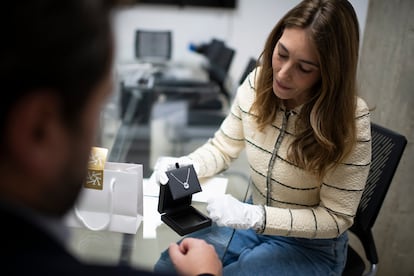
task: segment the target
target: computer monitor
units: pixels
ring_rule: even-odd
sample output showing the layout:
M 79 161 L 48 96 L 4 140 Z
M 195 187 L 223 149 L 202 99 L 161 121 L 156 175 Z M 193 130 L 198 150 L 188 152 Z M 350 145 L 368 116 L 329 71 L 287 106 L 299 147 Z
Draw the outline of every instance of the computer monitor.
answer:
M 155 63 L 163 63 L 168 61 L 171 59 L 172 43 L 172 36 L 171 31 L 149 30 L 136 30 L 135 41 L 135 56 L 139 61 Z

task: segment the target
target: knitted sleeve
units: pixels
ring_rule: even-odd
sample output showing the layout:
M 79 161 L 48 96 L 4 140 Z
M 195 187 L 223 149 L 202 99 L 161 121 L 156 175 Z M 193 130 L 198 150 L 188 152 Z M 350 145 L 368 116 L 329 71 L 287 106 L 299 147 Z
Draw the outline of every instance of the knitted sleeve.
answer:
M 209 177 L 226 170 L 233 161 L 238 158 L 239 154 L 245 148 L 245 143 L 242 120 L 240 104 L 241 98 L 246 99 L 246 97 L 253 97 L 253 89 L 251 85 L 251 80 L 252 74 L 250 74 L 238 89 L 234 100 L 231 106 L 229 113 L 222 123 L 220 127 L 216 132 L 213 138 L 210 139 L 202 146 L 188 156 L 200 164 L 200 169 L 198 175 L 201 177 Z
M 292 209 L 294 208 L 282 208 L 265 206 L 266 214 L 266 223 L 264 234 L 268 234 L 301 237 L 308 238 L 331 238 L 339 236 L 352 225 L 359 204 L 369 171 L 371 159 L 371 140 L 369 110 L 365 103 L 362 99 L 358 99 L 356 119 L 357 133 L 357 144 L 353 151 L 343 163 L 339 164 L 337 168 L 326 175 L 320 189 L 320 203 L 315 207 Z

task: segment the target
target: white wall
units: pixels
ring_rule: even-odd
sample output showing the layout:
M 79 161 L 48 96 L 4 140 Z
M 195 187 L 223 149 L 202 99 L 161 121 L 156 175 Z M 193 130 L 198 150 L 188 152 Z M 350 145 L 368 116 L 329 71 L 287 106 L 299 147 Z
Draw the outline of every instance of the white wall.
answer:
M 164 6 L 138 5 L 118 10 L 115 14 L 114 20 L 116 47 L 116 62 L 126 62 L 134 59 L 134 31 L 139 28 L 159 30 L 173 30 L 173 49 L 172 56 L 173 60 L 195 63 L 202 62 L 202 57 L 188 50 L 189 42 L 198 43 L 209 42 L 213 37 L 224 40 L 228 46 L 237 50 L 230 69 L 230 76 L 233 81 L 238 81 L 250 57 L 258 58 L 268 34 L 283 14 L 299 2 L 299 0 L 238 0 L 237 8 L 233 10 L 207 8 Z M 359 18 L 362 34 L 364 29 L 369 0 L 351 0 Z

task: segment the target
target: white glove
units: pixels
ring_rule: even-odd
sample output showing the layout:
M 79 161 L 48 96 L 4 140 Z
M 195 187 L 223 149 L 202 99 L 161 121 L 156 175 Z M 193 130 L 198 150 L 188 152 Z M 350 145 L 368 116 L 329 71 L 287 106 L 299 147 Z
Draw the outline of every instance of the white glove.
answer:
M 186 156 L 185 156 L 177 158 L 178 157 L 161 157 L 157 160 L 155 165 L 154 168 L 155 179 L 158 184 L 162 184 L 163 185 L 167 184 L 169 180 L 165 172 L 173 169 L 176 168 L 176 163 L 178 163 L 180 167 L 184 166 L 193 165 L 195 172 L 198 173 L 199 171 L 199 166 L 197 162 L 195 162 L 188 157 Z
M 207 210 L 211 219 L 217 223 L 217 225 L 230 227 L 238 229 L 246 229 L 253 228 L 257 232 L 261 232 L 264 226 L 265 212 L 263 207 L 258 205 L 254 205 L 246 203 L 241 202 L 229 194 L 219 195 L 219 196 L 210 198 L 208 201 Z

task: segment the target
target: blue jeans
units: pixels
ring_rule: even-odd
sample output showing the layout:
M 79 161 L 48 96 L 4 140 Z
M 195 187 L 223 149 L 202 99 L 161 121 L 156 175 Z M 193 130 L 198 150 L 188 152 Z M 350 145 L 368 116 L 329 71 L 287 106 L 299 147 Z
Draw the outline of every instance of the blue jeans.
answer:
M 325 275 L 341 275 L 346 262 L 348 237 L 346 232 L 337 238 L 329 239 L 311 239 L 275 236 L 263 235 L 257 234 L 252 230 L 235 230 L 225 227 L 219 227 L 214 224 L 212 227 L 193 233 L 189 236 L 203 239 L 214 246 L 223 264 L 223 275 Z M 167 251 L 164 251 L 154 267 L 154 272 L 163 272 L 176 273 L 172 264 Z

